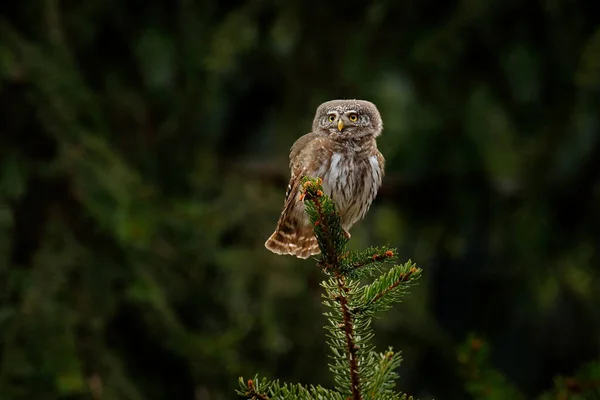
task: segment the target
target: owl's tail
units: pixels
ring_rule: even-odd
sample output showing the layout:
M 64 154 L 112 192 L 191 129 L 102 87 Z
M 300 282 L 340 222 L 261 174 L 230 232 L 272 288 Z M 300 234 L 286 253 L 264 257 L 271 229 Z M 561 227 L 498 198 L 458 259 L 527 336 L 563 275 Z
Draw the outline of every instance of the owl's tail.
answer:
M 274 232 L 265 243 L 265 247 L 269 250 L 277 254 L 284 255 L 291 255 L 305 259 L 309 257 L 320 253 L 319 247 L 311 226 L 306 226 L 298 229 L 285 225 L 279 224 Z

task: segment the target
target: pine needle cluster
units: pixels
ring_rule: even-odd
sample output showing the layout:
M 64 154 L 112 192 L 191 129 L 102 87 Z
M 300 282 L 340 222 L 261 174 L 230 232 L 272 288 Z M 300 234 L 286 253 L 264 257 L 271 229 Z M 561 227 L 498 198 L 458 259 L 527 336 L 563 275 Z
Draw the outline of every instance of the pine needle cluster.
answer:
M 396 371 L 401 362 L 401 355 L 390 348 L 383 352 L 377 352 L 372 344 L 373 334 L 371 324 L 374 314 L 389 309 L 407 293 L 407 289 L 420 277 L 421 271 L 410 260 L 403 264 L 396 265 L 396 250 L 388 247 L 373 247 L 363 251 L 347 251 L 348 239 L 340 223 L 340 216 L 333 201 L 323 192 L 321 179 L 305 178 L 300 190 L 321 251 L 317 264 L 328 278 L 320 284 L 324 288 L 323 303 L 327 308 L 325 315 L 328 319 L 327 331 L 327 341 L 332 353 L 329 369 L 334 375 L 335 388 L 329 389 L 319 386 L 282 383 L 256 377 L 247 381 L 240 377 L 240 388 L 236 391 L 242 397 L 259 400 L 286 399 L 361 400 L 365 399 L 392 400 L 406 400 L 411 398 L 395 390 L 395 382 L 398 376 Z M 363 278 L 370 278 L 371 282 L 365 284 Z

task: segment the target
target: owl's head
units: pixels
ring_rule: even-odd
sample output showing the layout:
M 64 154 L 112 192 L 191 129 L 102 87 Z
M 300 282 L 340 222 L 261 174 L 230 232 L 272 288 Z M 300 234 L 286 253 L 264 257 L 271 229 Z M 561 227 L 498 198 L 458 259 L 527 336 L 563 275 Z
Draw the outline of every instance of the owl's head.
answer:
M 357 138 L 376 137 L 381 134 L 383 126 L 382 120 L 379 111 L 373 103 L 362 100 L 331 100 L 320 105 L 317 109 L 313 125 L 313 132 L 318 132 L 334 138 L 338 137 L 344 139 Z

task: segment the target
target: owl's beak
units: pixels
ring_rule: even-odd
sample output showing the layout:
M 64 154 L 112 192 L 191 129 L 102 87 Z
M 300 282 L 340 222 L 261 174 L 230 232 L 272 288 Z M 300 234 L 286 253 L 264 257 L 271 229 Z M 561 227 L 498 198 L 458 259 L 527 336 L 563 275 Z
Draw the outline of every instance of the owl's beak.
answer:
M 344 124 L 341 118 L 338 121 L 338 122 L 337 126 L 339 131 L 341 132 L 343 130 L 344 126 Z

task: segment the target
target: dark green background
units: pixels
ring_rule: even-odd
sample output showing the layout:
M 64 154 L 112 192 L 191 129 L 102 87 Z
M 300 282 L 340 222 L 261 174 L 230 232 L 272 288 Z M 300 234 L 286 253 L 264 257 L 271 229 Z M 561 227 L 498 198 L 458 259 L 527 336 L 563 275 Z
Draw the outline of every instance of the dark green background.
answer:
M 600 327 L 600 5 L 597 0 L 508 0 L 331 2 L 290 0 L 215 1 L 23 0 L 5 2 L 0 23 L 0 399 L 214 400 L 235 398 L 238 377 L 259 374 L 288 381 L 329 385 L 319 281 L 324 278 L 312 262 L 273 255 L 262 246 L 276 224 L 288 179 L 287 158 L 292 141 L 309 130 L 315 108 L 323 101 L 341 97 L 369 99 L 378 105 L 386 126 L 378 144 L 388 163 L 382 190 L 366 219 L 353 228 L 353 248 L 387 243 L 399 247 L 400 260 L 413 259 L 425 272 L 408 299 L 375 323 L 379 351 L 390 345 L 404 353 L 399 388 L 423 399 L 465 399 L 464 382 L 458 373 L 456 348 L 473 331 L 490 341 L 493 364 L 530 397 L 551 387 L 554 375 L 573 373 L 582 363 L 598 358 Z

